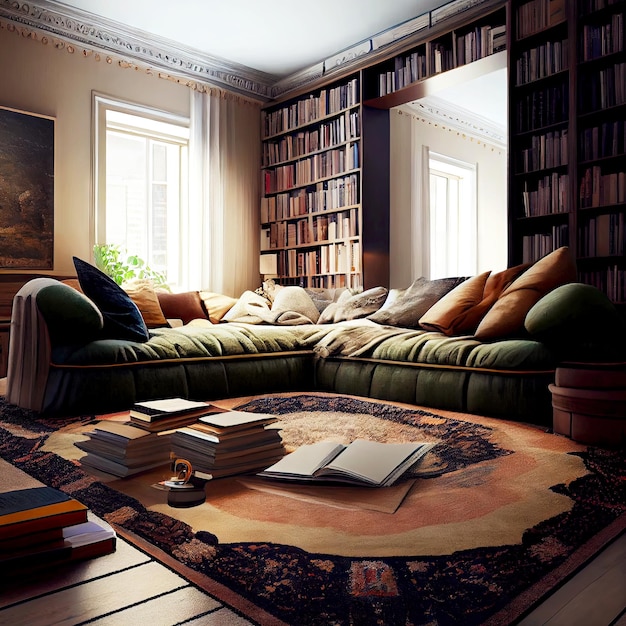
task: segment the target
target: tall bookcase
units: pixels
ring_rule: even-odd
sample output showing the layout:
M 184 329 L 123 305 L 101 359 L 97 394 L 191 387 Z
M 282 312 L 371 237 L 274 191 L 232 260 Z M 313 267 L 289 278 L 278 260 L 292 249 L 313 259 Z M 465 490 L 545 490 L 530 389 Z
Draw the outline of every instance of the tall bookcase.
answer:
M 362 201 L 364 194 L 362 171 L 370 153 L 377 152 L 388 164 L 388 119 L 363 112 L 360 72 L 306 94 L 264 109 L 262 115 L 261 264 L 274 271 L 281 283 L 324 288 L 344 287 L 357 288 L 385 284 L 388 271 L 388 207 L 377 200 L 385 196 L 385 189 L 367 194 L 367 203 Z M 372 229 L 372 215 L 376 215 L 380 223 Z M 364 205 L 369 205 L 367 218 L 364 214 Z
M 626 172 L 626 57 L 624 39 L 624 18 L 626 2 L 612 0 L 533 0 L 525 3 L 509 2 L 512 26 L 509 38 L 509 264 L 532 261 L 563 245 L 568 245 L 576 257 L 580 281 L 599 286 L 615 303 L 626 303 L 626 258 L 625 254 Z

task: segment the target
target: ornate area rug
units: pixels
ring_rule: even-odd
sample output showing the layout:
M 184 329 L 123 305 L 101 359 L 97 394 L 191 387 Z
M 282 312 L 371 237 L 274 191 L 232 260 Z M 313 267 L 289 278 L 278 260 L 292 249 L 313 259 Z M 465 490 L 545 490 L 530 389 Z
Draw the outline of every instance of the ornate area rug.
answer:
M 150 487 L 158 473 L 113 482 L 82 471 L 79 451 L 73 444 L 94 418 L 79 420 L 44 419 L 0 402 L 0 456 L 41 481 L 70 493 L 120 530 L 121 535 L 160 552 L 169 565 L 180 566 L 192 580 L 258 623 L 321 624 L 511 624 L 626 528 L 626 458 L 624 452 L 585 447 L 532 426 L 481 417 L 329 394 L 286 394 L 231 403 L 239 409 L 280 415 L 283 437 L 289 447 L 328 438 L 349 441 L 357 437 L 388 441 L 433 441 L 437 444 L 412 476 L 412 486 L 394 513 L 363 505 L 350 487 L 346 495 L 268 492 L 251 483 L 249 476 L 207 482 L 207 503 L 190 509 L 173 509 L 166 505 L 164 494 Z

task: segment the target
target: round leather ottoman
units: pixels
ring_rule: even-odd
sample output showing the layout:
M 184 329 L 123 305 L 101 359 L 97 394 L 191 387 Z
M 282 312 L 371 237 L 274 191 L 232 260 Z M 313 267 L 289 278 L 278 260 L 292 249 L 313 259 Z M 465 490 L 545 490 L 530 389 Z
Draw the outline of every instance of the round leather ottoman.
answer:
M 597 364 L 591 363 L 568 364 L 556 369 L 555 384 L 549 386 L 552 395 L 553 417 L 553 429 L 555 433 L 562 434 L 582 443 L 608 447 L 618 447 L 626 445 L 626 363 Z

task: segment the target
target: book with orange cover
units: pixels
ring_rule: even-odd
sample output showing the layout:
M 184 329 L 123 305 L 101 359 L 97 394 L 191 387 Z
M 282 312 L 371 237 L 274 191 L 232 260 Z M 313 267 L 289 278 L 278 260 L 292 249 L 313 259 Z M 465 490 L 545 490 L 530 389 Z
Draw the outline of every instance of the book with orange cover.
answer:
M 50 487 L 43 486 L 0 493 L 0 541 L 8 539 L 55 528 L 61 528 L 87 521 L 88 507 L 79 502 L 67 494 Z

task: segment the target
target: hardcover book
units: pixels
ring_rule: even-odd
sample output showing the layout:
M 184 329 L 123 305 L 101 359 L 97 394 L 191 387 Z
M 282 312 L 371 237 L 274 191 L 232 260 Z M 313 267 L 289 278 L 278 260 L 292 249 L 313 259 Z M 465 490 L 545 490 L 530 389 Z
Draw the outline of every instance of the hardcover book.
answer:
M 0 541 L 31 534 L 56 528 L 60 528 L 87 521 L 87 507 L 63 492 L 50 487 L 43 486 L 0 493 Z

